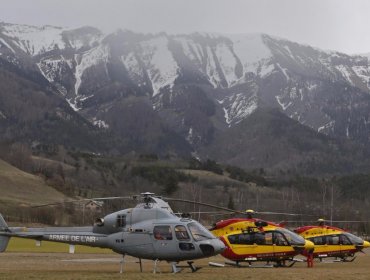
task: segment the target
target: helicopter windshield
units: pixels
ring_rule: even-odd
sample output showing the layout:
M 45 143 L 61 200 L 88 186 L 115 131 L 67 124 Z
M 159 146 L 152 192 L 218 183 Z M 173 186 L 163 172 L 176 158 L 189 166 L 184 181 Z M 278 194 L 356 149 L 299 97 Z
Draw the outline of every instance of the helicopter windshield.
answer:
M 205 228 L 199 224 L 194 222 L 188 224 L 188 227 L 194 240 L 197 241 L 201 241 L 209 239 L 214 239 L 215 237 Z
M 362 239 L 359 237 L 347 232 L 344 232 L 343 235 L 347 237 L 348 237 L 348 238 L 351 242 L 353 244 L 358 245 L 362 245 L 364 243 L 363 239 Z
M 279 228 L 279 232 L 283 233 L 285 237 L 291 245 L 304 245 L 305 243 L 305 239 L 297 234 L 293 232 L 283 228 Z

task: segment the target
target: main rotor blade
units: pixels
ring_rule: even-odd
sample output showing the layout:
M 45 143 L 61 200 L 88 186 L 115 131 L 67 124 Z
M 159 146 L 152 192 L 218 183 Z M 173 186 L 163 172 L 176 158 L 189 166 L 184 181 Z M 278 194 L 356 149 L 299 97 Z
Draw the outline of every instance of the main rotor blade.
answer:
M 210 207 L 217 209 L 223 210 L 228 212 L 241 214 L 245 215 L 247 213 L 240 211 L 224 207 L 210 204 L 206 203 L 189 200 L 183 199 L 169 198 L 165 197 L 162 199 L 169 201 L 186 202 L 184 203 L 195 204 Z
M 343 220 L 325 220 L 325 222 L 332 223 L 369 223 L 370 221 L 362 220 L 364 221 L 358 220 L 347 220 L 349 221 Z
M 67 204 L 72 203 L 77 203 L 87 201 L 99 201 L 110 200 L 123 199 L 121 200 L 129 199 L 133 199 L 132 195 L 131 197 L 106 197 L 90 198 L 80 199 L 64 201 L 51 203 L 39 205 L 31 206 L 31 208 L 38 208 L 52 206 Z
M 325 220 L 325 225 L 328 225 L 330 222 L 335 223 L 370 223 L 370 221 L 362 220 L 364 221 L 358 220 L 347 220 L 349 221 L 344 220 L 340 221 L 341 220 L 335 220 L 331 221 L 329 220 Z M 303 223 L 312 224 L 316 224 L 319 222 L 316 220 L 288 220 L 283 222 L 290 223 Z
M 185 212 L 179 212 L 173 213 L 177 215 L 178 214 L 210 214 L 225 215 L 229 215 L 233 213 L 228 212 L 222 212 L 224 213 L 217 211 L 189 211 L 191 212 L 187 211 L 183 211 Z
M 292 213 L 276 212 L 263 212 L 257 211 L 254 213 L 258 214 L 275 215 L 279 215 L 296 216 L 315 216 L 317 215 L 307 214 L 300 214 Z
M 241 211 L 228 208 L 215 205 L 211 204 L 194 201 L 184 199 L 180 199 L 164 197 L 162 198 L 169 201 L 174 201 L 183 202 L 200 205 L 211 207 L 217 209 L 223 210 L 228 212 L 240 214 L 245 215 L 249 214 L 247 212 Z M 293 213 L 275 212 L 264 212 L 256 211 L 255 214 L 277 215 L 297 216 L 315 216 L 317 215 L 307 214 L 297 214 Z

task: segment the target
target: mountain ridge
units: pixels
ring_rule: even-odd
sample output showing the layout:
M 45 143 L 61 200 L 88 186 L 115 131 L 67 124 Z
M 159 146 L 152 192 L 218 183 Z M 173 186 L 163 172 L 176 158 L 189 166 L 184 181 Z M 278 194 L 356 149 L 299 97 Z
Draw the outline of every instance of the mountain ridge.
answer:
M 187 35 L 151 34 L 139 34 L 123 29 L 107 35 L 90 26 L 72 30 L 65 30 L 54 27 L 28 27 L 22 30 L 21 26 L 1 23 L 0 28 L 0 57 L 17 67 L 29 65 L 40 72 L 77 113 L 101 130 L 112 131 L 120 138 L 132 143 L 134 151 L 140 147 L 134 143 L 143 137 L 148 146 L 152 138 L 162 140 L 170 136 L 164 131 L 172 131 L 175 135 L 170 145 L 157 148 L 142 149 L 146 152 L 160 152 L 172 146 L 171 151 L 192 152 L 201 157 L 208 156 L 200 151 L 207 151 L 207 146 L 218 141 L 218 136 L 246 120 L 257 110 L 263 108 L 277 108 L 288 117 L 322 134 L 339 139 L 347 139 L 368 147 L 370 128 L 370 66 L 368 58 L 360 56 L 351 56 L 335 51 L 325 51 L 265 34 L 222 35 L 218 34 L 196 33 Z M 143 131 L 154 123 L 143 120 L 149 117 L 157 123 L 157 128 L 167 136 L 156 138 L 154 128 L 148 135 Z M 140 105 L 138 110 L 130 111 L 128 106 Z M 34 46 L 35 38 L 43 38 Z M 130 139 L 130 132 L 136 136 Z M 52 34 L 47 39 L 45 34 Z M 125 123 L 126 128 L 119 124 Z

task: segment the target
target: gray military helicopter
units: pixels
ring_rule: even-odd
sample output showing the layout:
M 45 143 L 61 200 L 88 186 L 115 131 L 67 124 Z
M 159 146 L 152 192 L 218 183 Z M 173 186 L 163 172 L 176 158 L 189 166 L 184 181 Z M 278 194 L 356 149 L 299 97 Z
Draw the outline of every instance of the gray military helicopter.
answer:
M 154 274 L 158 269 L 157 265 L 158 261 L 166 261 L 171 264 L 173 274 L 181 270 L 177 263 L 181 261 L 186 261 L 192 272 L 198 271 L 192 260 L 213 256 L 223 252 L 225 248 L 225 244 L 199 223 L 189 218 L 176 216 L 166 201 L 152 193 L 141 193 L 142 202 L 131 208 L 112 213 L 102 218 L 97 219 L 94 225 L 89 227 L 62 227 L 30 228 L 8 227 L 2 216 L 0 214 L 0 252 L 4 252 L 11 237 L 34 239 L 40 242 L 44 240 L 65 243 L 72 245 L 83 245 L 95 247 L 108 248 L 123 256 L 121 263 L 121 274 L 123 270 L 124 257 L 127 255 L 139 258 L 140 270 L 142 271 L 141 259 L 154 260 Z M 103 199 L 119 199 L 119 197 Z

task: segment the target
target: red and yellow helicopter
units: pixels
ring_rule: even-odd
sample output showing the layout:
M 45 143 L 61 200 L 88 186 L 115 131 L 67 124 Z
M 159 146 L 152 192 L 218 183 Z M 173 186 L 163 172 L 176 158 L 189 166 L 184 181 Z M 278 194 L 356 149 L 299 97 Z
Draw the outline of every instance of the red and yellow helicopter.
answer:
M 321 262 L 323 258 L 333 257 L 337 259 L 334 261 L 351 262 L 356 258 L 354 253 L 361 251 L 365 248 L 370 248 L 370 242 L 365 241 L 361 238 L 342 229 L 335 227 L 325 225 L 325 220 L 319 218 L 319 225 L 307 226 L 300 227 L 294 230 L 298 234 L 304 238 L 314 243 L 314 251 L 310 252 L 306 250 L 302 254 L 308 257 L 311 253 L 313 258 L 318 258 Z
M 310 240 L 305 239 L 299 235 L 283 227 L 282 225 L 253 218 L 252 215 L 255 212 L 252 210 L 247 210 L 247 218 L 234 218 L 221 221 L 215 224 L 211 231 L 215 235 L 223 241 L 227 248 L 221 255 L 226 258 L 234 262 L 233 264 L 240 266 L 243 261 L 252 266 L 252 262 L 261 261 L 266 261 L 268 266 L 293 266 L 298 260 L 293 257 L 304 252 L 313 251 L 314 245 Z M 275 265 L 269 265 L 271 261 Z

